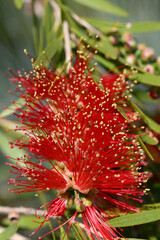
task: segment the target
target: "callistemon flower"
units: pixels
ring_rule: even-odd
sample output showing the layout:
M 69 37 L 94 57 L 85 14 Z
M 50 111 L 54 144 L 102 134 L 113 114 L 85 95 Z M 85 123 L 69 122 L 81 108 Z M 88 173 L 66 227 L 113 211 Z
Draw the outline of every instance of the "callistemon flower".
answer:
M 15 164 L 8 164 L 14 169 L 12 172 L 17 175 L 15 179 L 10 179 L 8 183 L 17 186 L 11 191 L 16 193 L 38 191 L 38 194 L 53 189 L 57 190 L 57 197 L 45 205 L 45 219 L 38 229 L 47 221 L 54 216 L 64 215 L 67 209 L 74 205 L 75 212 L 73 216 L 69 215 L 67 231 L 78 214 L 81 213 L 85 228 L 91 239 L 113 239 L 118 238 L 118 232 L 107 223 L 109 219 L 120 215 L 120 212 L 138 211 L 133 204 L 133 200 L 142 202 L 141 198 L 145 193 L 144 183 L 146 182 L 147 174 L 139 171 L 141 164 L 144 163 L 144 154 L 136 140 L 137 136 L 134 130 L 134 122 L 137 118 L 135 113 L 127 106 L 127 97 L 129 85 L 125 82 L 125 76 L 122 74 L 99 75 L 98 81 L 94 81 L 93 73 L 95 67 L 89 67 L 91 63 L 86 55 L 78 51 L 73 67 L 71 67 L 68 74 L 63 73 L 47 68 L 41 64 L 38 66 L 33 66 L 33 71 L 22 76 L 20 72 L 18 75 L 11 71 L 12 75 L 11 83 L 17 85 L 15 92 L 20 93 L 20 97 L 25 99 L 25 104 L 17 109 L 16 115 L 21 124 L 17 129 L 24 132 L 25 137 L 11 144 L 20 148 L 26 148 L 28 152 L 24 158 L 18 158 Z M 118 109 L 123 109 L 123 116 L 122 116 Z M 128 121 L 123 117 L 127 117 Z

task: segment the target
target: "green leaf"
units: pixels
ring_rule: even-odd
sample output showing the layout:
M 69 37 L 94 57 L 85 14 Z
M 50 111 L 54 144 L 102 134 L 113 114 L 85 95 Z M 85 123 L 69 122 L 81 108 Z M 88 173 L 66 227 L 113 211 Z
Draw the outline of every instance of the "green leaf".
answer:
M 55 37 L 47 46 L 37 59 L 34 64 L 34 66 L 38 66 L 42 61 L 44 66 L 45 64 L 46 68 L 49 64 L 49 62 L 56 52 L 57 52 L 59 44 L 60 39 L 58 38 L 56 39 Z
M 87 17 L 83 18 L 92 25 L 97 28 L 102 32 L 106 34 L 110 33 L 111 29 L 116 29 L 114 28 L 118 29 L 118 31 L 123 29 L 123 31 L 125 30 L 126 32 L 126 30 L 125 26 L 118 22 L 114 23 L 116 22 L 110 22 L 105 20 L 92 18 L 85 18 Z
M 153 145 L 157 145 L 158 144 L 158 140 L 155 139 L 151 137 L 147 134 L 146 133 L 142 133 L 141 140 L 142 138 L 142 141 L 148 144 Z
M 20 108 L 25 102 L 24 98 L 20 98 L 16 101 L 15 102 L 15 103 L 10 105 L 10 106 L 6 108 L 8 109 L 4 109 L 0 114 L 0 118 L 6 117 L 7 116 L 15 112 L 16 110 L 16 108 Z
M 74 13 L 73 12 L 73 10 L 67 6 L 63 4 L 61 4 L 59 0 L 58 1 L 58 2 L 61 6 L 62 13 L 64 14 L 65 18 L 68 22 L 70 27 L 78 28 L 78 25 L 77 24 L 73 19 L 70 14 Z
M 55 32 L 53 31 L 58 29 L 55 29 L 53 30 L 54 23 L 53 10 L 50 5 L 48 0 L 46 1 L 44 1 L 44 7 L 43 5 L 44 10 L 42 18 L 40 23 L 39 32 L 39 52 L 41 53 L 44 47 L 45 42 L 47 44 L 53 40 Z
M 34 8 L 35 10 L 34 5 L 35 1 L 32 1 L 32 10 L 33 24 L 33 36 L 34 44 L 37 55 L 39 55 L 40 44 L 39 39 L 39 30 L 38 32 L 39 27 L 38 22 L 38 18 L 35 13 Z
M 153 222 L 159 220 L 160 220 L 160 209 L 155 209 L 153 210 L 144 211 L 137 213 L 129 214 L 119 217 L 109 220 L 108 223 L 112 225 L 110 226 L 117 227 L 126 227 L 136 225 L 148 223 Z
M 9 156 L 7 155 L 11 156 L 11 157 L 16 159 L 18 157 L 24 157 L 22 156 L 26 155 L 26 151 L 22 149 L 20 149 L 16 147 L 15 146 L 12 150 L 9 145 L 10 140 L 11 142 L 13 138 L 10 138 L 8 134 L 3 132 L 4 131 L 0 131 L 0 140 L 1 144 L 0 145 L 0 149 L 3 154 Z
M 40 223 L 44 220 L 44 217 L 40 217 L 39 221 L 35 216 L 23 215 L 21 215 L 18 223 L 19 227 L 20 228 L 24 229 L 28 229 L 32 230 L 38 228 Z M 9 224 L 9 220 L 8 218 L 4 218 L 2 221 L 2 222 L 4 225 L 8 225 Z M 44 223 L 43 226 L 46 226 L 47 223 Z
M 0 181 L 2 185 L 4 183 L 5 185 L 8 180 L 8 174 L 6 174 L 8 171 L 8 166 L 4 165 L 2 161 L 2 155 L 1 157 L 1 161 L 2 163 L 1 168 Z M 4 190 L 3 193 L 4 195 Z M 6 190 L 7 192 L 7 189 Z M 12 195 L 13 197 L 13 194 Z
M 11 238 L 9 237 L 11 237 L 17 232 L 18 228 L 18 223 L 14 222 L 16 223 L 13 223 L 9 226 L 1 233 L 0 234 L 0 239 L 7 240 Z
M 142 206 L 143 211 L 144 210 L 146 210 L 151 209 L 149 210 L 153 209 L 160 208 L 160 203 L 154 203 L 152 204 L 146 204 Z
M 95 55 L 94 58 L 102 65 L 106 68 L 107 68 L 113 71 L 113 72 L 117 72 L 118 74 L 119 71 L 116 65 L 114 65 L 116 64 L 104 58 L 99 55 Z
M 132 108 L 138 112 L 143 120 L 149 128 L 156 132 L 160 134 L 160 125 L 157 123 L 152 119 L 143 113 L 137 105 L 132 102 L 133 101 L 128 100 Z
M 102 40 L 98 40 L 96 41 L 97 45 L 96 43 L 96 48 L 99 52 L 104 54 L 104 55 L 113 59 L 116 59 L 117 55 L 115 49 L 112 45 L 109 40 L 106 36 L 102 36 L 101 39 Z M 82 37 L 84 42 L 90 45 L 90 46 L 94 46 L 95 42 L 95 39 L 92 39 L 90 38 L 85 34 L 81 31 L 76 29 L 76 28 L 71 27 L 71 30 L 80 38 Z
M 128 15 L 128 13 L 124 10 L 117 6 L 105 0 L 86 0 L 88 1 L 84 0 L 73 0 L 77 2 L 78 2 L 78 3 L 83 5 L 94 9 L 97 10 L 113 14 L 120 16 L 127 17 Z
M 148 156 L 152 161 L 154 160 L 153 156 L 152 156 L 145 145 L 140 136 L 137 138 L 137 139 L 141 145 L 143 149 Z
M 108 38 L 109 37 L 104 36 L 100 38 L 102 39 L 98 42 L 97 43 L 98 47 L 97 45 L 97 50 L 102 53 L 107 57 L 109 57 L 113 59 L 116 59 L 117 58 L 117 54 L 114 47 L 113 47 Z
M 147 84 L 148 85 L 160 87 L 160 77 L 150 73 L 136 73 L 132 75 L 131 74 L 130 79 L 135 80 L 136 80 L 141 83 Z
M 131 27 L 128 30 L 134 33 L 148 32 L 155 31 L 159 31 L 160 29 L 160 22 L 134 22 L 136 23 L 131 23 Z
M 16 131 L 14 130 L 18 127 L 21 127 L 22 126 L 21 122 L 19 125 L 16 121 L 4 119 L 0 119 L 0 126 L 3 130 L 4 135 L 6 135 L 9 137 L 7 138 L 11 140 L 9 141 L 14 141 L 15 139 L 23 136 L 23 139 L 28 139 L 27 134 L 26 136 L 23 130 Z M 7 135 L 6 133 L 7 131 Z
M 60 227 L 60 240 L 67 240 L 68 238 L 67 239 L 67 234 L 64 228 L 62 227 Z
M 33 216 L 23 215 L 20 217 L 19 223 L 19 227 L 25 229 L 34 229 L 38 228 L 40 223 L 43 222 L 43 221 L 45 218 L 41 216 L 39 220 L 38 221 L 37 217 Z M 45 223 L 44 222 L 43 227 L 46 226 L 47 223 Z
M 14 0 L 14 3 L 17 9 L 21 9 L 23 5 L 23 0 Z
M 127 240 L 146 240 L 148 239 L 144 239 L 134 238 L 127 238 Z M 121 240 L 123 240 L 122 237 Z M 125 239 L 124 238 L 124 240 L 125 240 Z
M 74 225 L 73 223 L 71 226 L 72 231 L 74 234 L 77 240 L 82 240 L 83 239 L 81 233 L 84 234 L 80 228 L 80 230 L 78 229 L 77 231 L 77 229 Z
M 81 239 L 86 240 L 87 240 L 87 237 L 86 236 L 79 225 L 78 222 L 75 222 L 75 224 L 78 230 L 79 235 L 80 233 Z

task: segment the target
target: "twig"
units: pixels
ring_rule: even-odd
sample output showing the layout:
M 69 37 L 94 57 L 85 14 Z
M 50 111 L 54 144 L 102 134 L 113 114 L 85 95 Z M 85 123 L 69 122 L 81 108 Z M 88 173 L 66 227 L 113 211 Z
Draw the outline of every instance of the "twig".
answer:
M 71 15 L 75 21 L 79 23 L 81 25 L 90 30 L 96 34 L 100 36 L 104 35 L 97 29 L 90 24 L 86 21 L 82 19 L 77 15 L 73 13 L 71 13 Z
M 79 47 L 80 41 L 73 32 L 72 34 L 71 32 L 70 36 L 71 40 L 76 43 L 77 47 L 78 45 Z
M 4 206 L 0 206 L 0 214 L 5 214 L 7 215 L 11 212 L 15 212 L 19 214 L 30 215 L 35 215 L 36 212 L 36 215 L 43 216 L 45 211 L 43 210 L 37 210 L 33 208 L 17 207 L 15 207 L 11 208 L 13 207 Z
M 36 0 L 34 4 L 34 11 L 37 17 L 42 18 L 42 17 L 44 13 L 43 0 Z
M 71 62 L 71 46 L 69 32 L 69 26 L 67 21 L 65 20 L 64 19 L 63 26 L 64 39 L 65 47 L 65 60 L 67 64 L 68 62 L 68 66 L 66 70 L 68 73 L 71 64 L 70 60 Z
M 61 11 L 58 4 L 54 1 L 56 0 L 50 0 L 50 3 L 54 11 L 55 17 L 54 28 L 56 31 L 58 27 L 59 27 L 61 19 Z

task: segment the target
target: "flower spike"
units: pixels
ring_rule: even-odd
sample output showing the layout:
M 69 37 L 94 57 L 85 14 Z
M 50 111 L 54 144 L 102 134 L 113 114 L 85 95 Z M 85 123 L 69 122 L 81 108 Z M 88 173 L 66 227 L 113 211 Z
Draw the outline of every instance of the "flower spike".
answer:
M 145 183 L 147 179 L 147 174 L 139 170 L 145 157 L 143 152 L 139 144 L 136 140 L 137 136 L 133 126 L 135 121 L 139 118 L 127 104 L 128 92 L 128 85 L 123 74 L 117 74 L 99 75 L 98 81 L 94 80 L 93 69 L 90 65 L 90 61 L 88 56 L 79 50 L 75 62 L 67 74 L 63 73 L 47 68 L 42 64 L 39 66 L 33 66 L 33 70 L 24 76 L 15 74 L 11 71 L 13 76 L 11 82 L 17 86 L 15 92 L 25 99 L 25 103 L 21 108 L 17 108 L 16 117 L 23 124 L 15 130 L 24 131 L 25 137 L 14 142 L 13 146 L 26 149 L 30 160 L 22 159 L 17 159 L 17 164 L 8 164 L 14 169 L 13 173 L 18 177 L 9 180 L 9 184 L 13 184 L 17 187 L 11 191 L 18 193 L 23 192 L 39 191 L 44 192 L 54 188 L 57 192 L 57 198 L 46 204 L 45 219 L 38 229 L 47 221 L 54 216 L 64 215 L 67 209 L 69 210 L 72 205 L 75 210 L 74 216 L 69 216 L 67 231 L 79 212 L 81 213 L 85 228 L 92 240 L 102 238 L 112 240 L 120 236 L 116 230 L 108 225 L 107 221 L 112 218 L 118 216 L 120 212 L 139 211 L 129 200 L 142 201 L 141 198 L 145 193 Z M 119 108 L 123 109 L 124 115 L 119 112 Z

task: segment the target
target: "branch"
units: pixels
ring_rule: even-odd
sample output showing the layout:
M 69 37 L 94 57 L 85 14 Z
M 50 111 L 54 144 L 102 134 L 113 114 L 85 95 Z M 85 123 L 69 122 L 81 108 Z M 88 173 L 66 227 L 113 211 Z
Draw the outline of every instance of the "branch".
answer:
M 35 215 L 36 212 L 36 215 L 43 216 L 45 211 L 43 210 L 37 210 L 33 208 L 17 207 L 15 207 L 11 208 L 13 207 L 0 206 L 0 214 L 5 214 L 7 215 L 12 212 L 15 212 L 19 214 L 30 215 Z
M 69 63 L 66 71 L 68 72 L 71 64 L 70 60 L 71 62 L 71 46 L 69 32 L 69 26 L 67 21 L 65 20 L 64 19 L 63 26 L 64 39 L 65 47 L 65 59 L 66 63 Z
M 78 45 L 79 47 L 80 41 L 73 32 L 72 34 L 71 32 L 70 36 L 71 40 L 76 43 L 77 47 Z
M 50 0 L 50 3 L 53 9 L 55 17 L 54 29 L 57 30 L 58 26 L 59 27 L 61 19 L 61 11 L 58 4 L 54 1 L 56 0 Z
M 90 30 L 96 34 L 100 36 L 104 35 L 98 30 L 98 29 L 94 27 L 86 21 L 82 19 L 77 15 L 73 13 L 71 13 L 71 15 L 75 21 L 79 23 L 81 25 Z

